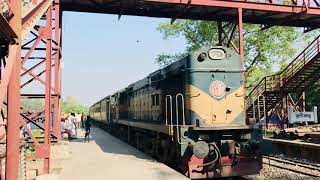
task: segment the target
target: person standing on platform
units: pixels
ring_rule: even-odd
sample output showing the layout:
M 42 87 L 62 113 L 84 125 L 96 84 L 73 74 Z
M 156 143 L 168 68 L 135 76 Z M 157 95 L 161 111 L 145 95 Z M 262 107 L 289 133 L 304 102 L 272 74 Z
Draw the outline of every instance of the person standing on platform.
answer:
M 85 114 L 81 113 L 81 128 L 84 128 L 84 115 Z
M 76 114 L 75 118 L 76 116 L 76 122 L 77 128 L 80 128 L 81 124 L 81 114 L 79 113 L 80 114 Z
M 73 133 L 72 128 L 73 130 L 72 121 L 72 116 L 73 115 L 69 114 L 67 116 L 67 127 L 70 131 L 71 129 L 71 135 L 73 135 Z
M 76 122 L 75 113 L 71 113 L 68 118 L 68 124 L 69 128 L 72 132 L 72 138 L 76 138 L 75 139 L 77 138 L 77 133 Z
M 73 125 L 74 131 L 75 139 L 77 139 L 77 121 L 76 114 L 75 113 L 71 113 L 73 117 L 72 119 L 73 121 Z
M 88 117 L 85 122 L 85 137 L 84 141 L 87 142 L 85 141 L 89 142 L 90 140 L 90 131 L 91 125 L 90 118 Z

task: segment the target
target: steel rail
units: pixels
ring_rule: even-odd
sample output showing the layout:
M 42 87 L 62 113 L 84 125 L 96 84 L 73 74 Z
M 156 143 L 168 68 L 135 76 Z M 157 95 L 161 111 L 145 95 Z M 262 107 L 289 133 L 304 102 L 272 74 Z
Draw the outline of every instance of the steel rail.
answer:
M 265 164 L 290 171 L 301 174 L 314 177 L 319 177 L 319 175 L 316 175 L 312 173 L 301 171 L 295 169 L 289 168 L 291 167 L 282 166 L 270 163 L 270 160 L 273 161 L 281 163 L 288 164 L 294 166 L 296 166 L 308 169 L 314 171 L 319 171 L 320 173 L 320 166 L 315 164 L 308 163 L 302 162 L 297 160 L 293 161 L 287 158 L 281 158 L 274 156 L 263 156 L 263 158 L 267 159 L 268 162 L 263 162 L 263 164 Z M 312 166 L 316 166 L 317 167 L 312 167 Z
M 310 169 L 319 171 L 320 173 L 320 165 L 304 162 L 296 160 L 292 160 L 288 158 L 282 157 L 284 158 L 280 158 L 275 156 L 270 156 L 267 158 L 275 161 L 276 161 L 285 163 L 293 165 L 297 165 L 297 163 L 299 163 L 298 166 L 299 166 Z M 313 167 L 314 166 L 316 167 Z

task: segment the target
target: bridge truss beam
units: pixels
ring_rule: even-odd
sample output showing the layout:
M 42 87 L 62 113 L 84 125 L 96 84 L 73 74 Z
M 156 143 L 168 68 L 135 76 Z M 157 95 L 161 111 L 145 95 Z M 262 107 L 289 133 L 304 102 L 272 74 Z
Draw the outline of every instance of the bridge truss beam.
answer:
M 31 142 L 35 145 L 36 153 L 36 158 L 44 158 L 44 173 L 50 173 L 50 145 L 51 141 L 59 141 L 61 136 L 60 127 L 60 107 L 61 85 L 61 19 L 60 4 L 58 0 L 54 2 L 51 0 L 33 1 L 32 9 L 22 16 L 22 5 L 20 0 L 11 0 L 7 2 L 9 9 L 9 14 L 3 13 L 2 6 L 2 1 L 0 1 L 0 23 L 1 27 L 0 34 L 0 99 L 1 119 L 0 126 L 7 125 L 6 132 L 0 128 L 0 135 L 6 142 L 6 170 L 4 175 L 0 173 L 1 179 L 12 180 L 18 180 L 19 176 L 19 154 L 21 141 L 20 132 L 20 128 L 23 127 L 27 135 L 24 139 Z M 36 112 L 31 112 L 20 105 L 21 99 L 29 99 L 40 98 L 44 102 L 44 106 Z M 44 131 L 43 143 L 39 142 L 27 124 L 33 124 Z M 33 86 L 33 88 L 25 88 L 29 86 Z
M 191 6 L 191 5 L 198 6 L 202 6 L 221 7 L 238 9 L 240 8 L 244 10 L 251 10 L 266 11 L 284 13 L 295 13 L 293 14 L 302 13 L 314 15 L 320 15 L 319 2 L 316 0 L 311 0 L 297 1 L 300 3 L 294 3 L 294 1 L 287 5 L 274 3 L 275 2 L 271 1 L 265 3 L 242 0 L 238 1 L 218 0 L 164 0 L 147 0 L 145 1 L 162 3 L 177 4 L 185 4 Z

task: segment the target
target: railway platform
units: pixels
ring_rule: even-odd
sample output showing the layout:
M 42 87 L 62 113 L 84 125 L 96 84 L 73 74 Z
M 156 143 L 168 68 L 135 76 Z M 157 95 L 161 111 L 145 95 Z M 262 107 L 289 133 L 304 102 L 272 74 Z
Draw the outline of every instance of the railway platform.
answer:
M 62 170 L 60 176 L 60 180 L 105 180 L 103 179 L 122 180 L 134 179 L 141 180 L 158 180 L 162 179 L 171 180 L 183 180 L 188 179 L 181 174 L 163 164 L 158 162 L 149 156 L 143 153 L 131 146 L 112 136 L 106 132 L 98 128 L 92 128 L 91 131 L 92 138 L 90 142 L 86 143 L 83 141 L 84 133 L 81 129 L 78 133 L 79 139 L 70 142 L 69 146 L 71 154 L 69 158 L 63 162 Z

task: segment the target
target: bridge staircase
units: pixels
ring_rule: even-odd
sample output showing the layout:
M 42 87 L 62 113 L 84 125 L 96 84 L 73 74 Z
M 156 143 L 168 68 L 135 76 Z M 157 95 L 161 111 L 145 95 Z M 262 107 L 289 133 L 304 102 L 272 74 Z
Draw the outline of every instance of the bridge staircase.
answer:
M 286 106 L 282 102 L 287 101 L 284 99 L 288 94 L 293 93 L 302 93 L 315 83 L 320 77 L 320 35 L 315 40 L 304 49 L 284 70 L 277 74 L 269 76 L 264 77 L 254 88 L 245 99 L 246 108 L 247 122 L 254 120 L 257 121 L 261 120 L 264 116 L 268 123 L 268 118 L 271 114 L 271 110 L 281 107 L 286 113 Z

